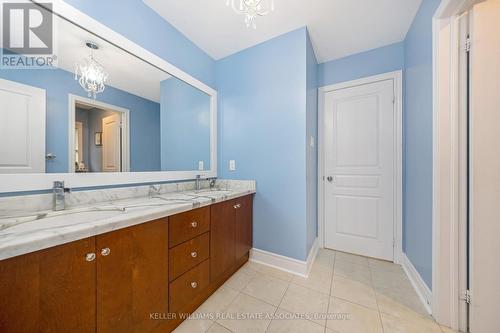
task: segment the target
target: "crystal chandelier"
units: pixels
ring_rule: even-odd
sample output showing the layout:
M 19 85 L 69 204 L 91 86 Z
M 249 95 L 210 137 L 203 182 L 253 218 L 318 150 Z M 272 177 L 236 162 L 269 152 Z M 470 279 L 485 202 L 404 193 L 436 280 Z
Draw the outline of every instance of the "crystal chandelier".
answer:
M 259 16 L 264 16 L 275 10 L 274 9 L 274 0 L 227 0 L 226 5 L 231 6 L 236 13 L 240 15 L 245 15 L 245 22 L 247 27 L 252 27 L 256 30 L 256 18 Z M 237 1 L 239 1 L 239 5 L 235 5 Z
M 97 94 L 102 93 L 105 88 L 105 83 L 108 77 L 108 75 L 105 71 L 104 67 L 98 62 L 94 59 L 93 55 L 93 51 L 99 49 L 98 45 L 91 42 L 87 42 L 86 46 L 92 50 L 89 57 L 85 59 L 83 63 L 76 65 L 75 76 L 75 80 L 77 80 L 83 89 L 88 93 L 88 97 L 93 97 L 93 99 L 96 99 Z

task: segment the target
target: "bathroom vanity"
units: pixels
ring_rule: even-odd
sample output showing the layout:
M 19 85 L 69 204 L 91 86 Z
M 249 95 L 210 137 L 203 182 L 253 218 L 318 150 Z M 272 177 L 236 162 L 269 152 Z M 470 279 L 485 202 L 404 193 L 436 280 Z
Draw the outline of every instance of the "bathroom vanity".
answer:
M 254 189 L 185 191 L 165 193 L 156 197 L 138 197 L 69 209 L 59 215 L 31 220 L 29 216 L 0 219 L 4 225 L 0 235 L 0 298 L 0 332 L 170 332 L 203 302 L 241 266 L 248 260 L 252 242 L 252 206 Z M 44 247 L 40 250 L 29 252 L 38 247 Z M 51 222 L 57 223 L 53 228 Z
M 7 124 L 0 132 L 0 236 L 0 333 L 63 332 L 170 332 L 248 260 L 252 241 L 252 203 L 256 182 L 220 180 L 209 182 L 204 180 L 217 178 L 217 91 L 185 72 L 65 2 L 54 5 L 33 1 L 28 10 L 53 19 L 54 61 L 40 68 L 0 68 L 0 104 L 6 106 L 0 114 L 0 123 Z M 23 58 L 23 54 L 11 52 L 8 57 Z M 136 184 L 161 184 L 143 186 Z

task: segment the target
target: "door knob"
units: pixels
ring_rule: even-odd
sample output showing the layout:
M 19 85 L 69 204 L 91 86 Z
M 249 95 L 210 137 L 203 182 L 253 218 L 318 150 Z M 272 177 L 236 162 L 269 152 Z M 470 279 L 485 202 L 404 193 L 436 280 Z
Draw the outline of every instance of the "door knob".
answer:
M 191 252 L 191 256 L 192 258 L 196 258 L 198 254 L 196 253 L 198 252 L 195 251 Z
M 327 178 L 328 182 L 331 182 L 329 183 L 333 182 L 333 177 L 332 176 L 328 176 Z
M 87 255 L 86 253 L 85 260 L 89 262 L 90 262 L 95 260 L 96 256 L 96 254 L 94 253 L 88 253 Z
M 108 256 L 110 253 L 111 252 L 109 248 L 105 248 L 101 250 L 101 255 L 104 256 Z
M 191 224 L 192 227 L 195 228 L 199 225 L 198 224 L 196 221 L 193 221 Z
M 198 285 L 197 282 L 191 282 L 191 286 L 193 289 L 197 288 Z

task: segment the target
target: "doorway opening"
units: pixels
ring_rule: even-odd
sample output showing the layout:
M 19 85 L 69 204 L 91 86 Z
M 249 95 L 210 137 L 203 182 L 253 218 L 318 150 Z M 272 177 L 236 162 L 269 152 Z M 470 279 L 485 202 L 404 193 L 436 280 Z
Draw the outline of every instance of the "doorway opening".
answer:
M 129 151 L 129 110 L 112 105 L 76 96 L 70 95 L 69 120 L 69 172 L 82 173 L 123 172 L 130 172 Z

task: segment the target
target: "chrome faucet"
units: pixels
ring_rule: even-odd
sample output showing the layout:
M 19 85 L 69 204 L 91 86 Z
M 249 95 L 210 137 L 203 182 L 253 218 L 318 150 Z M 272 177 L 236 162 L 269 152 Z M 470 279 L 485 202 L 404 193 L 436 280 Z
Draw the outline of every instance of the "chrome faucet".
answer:
M 60 211 L 65 209 L 65 194 L 70 192 L 71 190 L 68 188 L 64 187 L 64 181 L 54 181 L 53 186 L 53 210 L 56 211 Z
M 196 175 L 195 186 L 195 190 L 198 191 L 201 189 L 201 175 Z

